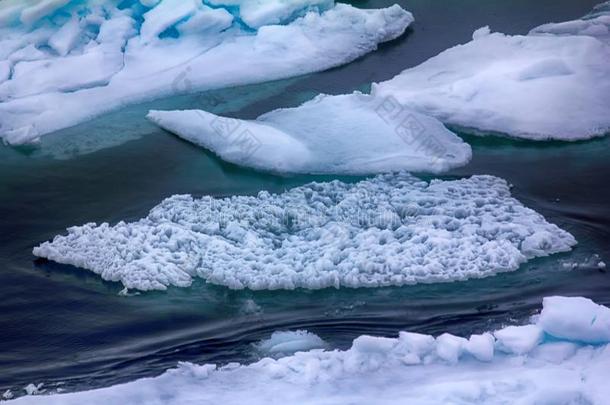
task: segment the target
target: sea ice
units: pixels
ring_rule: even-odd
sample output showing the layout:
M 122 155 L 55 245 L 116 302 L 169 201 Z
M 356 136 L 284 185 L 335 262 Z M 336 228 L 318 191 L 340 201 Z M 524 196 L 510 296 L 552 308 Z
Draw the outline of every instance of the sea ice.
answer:
M 581 19 L 566 22 L 545 24 L 532 30 L 531 34 L 568 35 L 582 35 L 595 37 L 607 43 L 610 43 L 610 0 L 595 7 L 591 13 Z
M 412 15 L 396 5 L 385 9 L 363 10 L 329 0 L 269 1 L 261 9 L 259 1 L 216 0 L 209 6 L 198 0 L 122 1 L 73 1 L 41 0 L 19 1 L 8 0 L 0 3 L 0 137 L 9 144 L 34 143 L 41 135 L 74 125 L 123 106 L 175 94 L 255 83 L 320 71 L 349 62 L 375 49 L 378 44 L 399 37 L 413 20 Z M 244 21 L 251 21 L 252 27 L 244 25 Z
M 538 27 L 526 36 L 511 36 L 491 32 L 488 26 L 475 31 L 471 42 L 450 49 L 414 68 L 406 70 L 391 80 L 373 85 L 371 96 L 359 93 L 337 96 L 321 96 L 296 108 L 275 110 L 251 122 L 224 118 L 202 111 L 151 111 L 149 117 L 153 122 L 183 138 L 212 151 L 226 161 L 260 170 L 293 173 L 376 173 L 397 170 L 425 171 L 438 173 L 467 163 L 471 156 L 470 148 L 431 117 L 435 117 L 446 124 L 469 129 L 479 133 L 495 133 L 536 140 L 553 139 L 571 141 L 603 135 L 610 131 L 610 2 L 597 7 L 594 13 L 577 21 Z
M 367 95 L 357 93 L 343 96 L 319 96 L 297 108 L 277 110 L 266 114 L 253 121 L 230 119 L 202 111 L 151 111 L 148 116 L 153 122 L 187 140 L 212 151 L 226 161 L 260 170 L 285 173 L 372 174 L 403 170 L 438 173 L 468 163 L 471 157 L 471 148 L 436 119 L 409 111 L 403 111 L 399 117 L 395 117 L 397 107 L 389 100 L 379 100 Z
M 476 31 L 471 42 L 447 50 L 418 66 L 403 72 L 393 79 L 373 86 L 372 95 L 382 98 L 391 96 L 406 107 L 437 118 L 446 124 L 475 130 L 480 133 L 496 133 L 516 137 L 537 140 L 553 139 L 571 141 L 604 135 L 610 131 L 610 36 L 608 32 L 610 25 L 610 3 L 605 3 L 592 14 L 580 20 L 559 24 L 544 25 L 535 29 L 528 35 L 512 36 L 490 32 L 489 26 Z
M 268 356 L 284 356 L 293 354 L 297 352 L 309 351 L 313 349 L 322 349 L 326 347 L 326 343 L 321 338 L 314 334 L 303 330 L 296 331 L 278 331 L 273 333 L 270 338 L 263 341 L 257 344 L 256 347 L 260 352 Z
M 581 343 L 599 338 L 595 333 L 575 342 L 568 339 L 548 336 L 544 325 L 531 324 L 541 330 L 544 336 L 527 354 L 508 354 L 500 351 L 485 356 L 484 361 L 465 354 L 456 359 L 454 355 L 465 342 L 479 341 L 473 335 L 469 340 L 445 334 L 438 337 L 401 332 L 397 338 L 363 336 L 356 338 L 349 350 L 312 350 L 277 359 L 266 358 L 249 365 L 230 364 L 223 367 L 182 363 L 158 377 L 141 379 L 130 383 L 84 392 L 56 395 L 23 397 L 9 403 L 18 405 L 37 404 L 75 405 L 120 404 L 172 405 L 189 403 L 256 404 L 370 404 L 504 404 L 508 403 L 531 404 L 582 404 L 605 405 L 610 395 L 607 377 L 610 373 L 610 340 L 600 340 L 597 346 L 586 346 Z M 584 312 L 567 311 L 561 318 L 563 325 L 580 324 L 580 316 L 591 320 L 599 310 L 574 298 L 545 299 L 543 312 L 558 314 L 563 310 L 555 305 L 580 307 Z M 476 345 L 487 346 L 494 339 L 487 332 Z M 452 346 L 450 361 L 440 355 L 448 346 Z M 426 359 L 420 363 L 407 362 L 413 355 Z M 606 318 L 605 328 L 610 328 Z
M 570 250 L 576 243 L 575 238 L 512 198 L 506 181 L 490 176 L 475 176 L 462 180 L 424 182 L 406 173 L 382 175 L 356 183 L 339 182 L 313 183 L 274 195 L 264 191 L 253 197 L 239 196 L 221 199 L 206 197 L 198 199 L 185 195 L 172 196 L 154 208 L 147 217 L 134 223 L 90 224 L 68 229 L 68 234 L 36 247 L 33 252 L 37 256 L 91 270 L 106 280 L 119 281 L 128 289 L 151 290 L 175 286 L 190 286 L 193 276 L 235 289 L 278 289 L 342 287 L 373 287 L 454 281 L 484 277 L 515 270 L 528 259 Z
M 542 325 L 547 333 L 558 338 L 582 342 L 592 344 L 602 343 L 610 341 L 610 309 L 604 306 L 599 305 L 588 299 L 584 298 L 548 297 L 544 299 L 544 308 L 538 322 Z

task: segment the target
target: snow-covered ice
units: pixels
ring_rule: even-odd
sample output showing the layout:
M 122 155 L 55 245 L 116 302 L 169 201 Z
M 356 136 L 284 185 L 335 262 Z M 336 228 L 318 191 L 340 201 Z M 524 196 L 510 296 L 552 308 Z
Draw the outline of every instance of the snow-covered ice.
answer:
M 349 62 L 375 49 L 379 43 L 399 37 L 413 20 L 412 15 L 396 5 L 385 9 L 363 10 L 331 1 L 311 0 L 262 2 L 258 0 L 214 0 L 206 4 L 200 0 L 120 1 L 73 1 L 41 0 L 23 1 L 7 0 L 0 3 L 0 138 L 11 144 L 32 142 L 47 133 L 74 125 L 123 106 L 168 95 L 268 81 L 323 70 Z
M 414 68 L 406 70 L 391 80 L 373 85 L 371 95 L 356 93 L 338 96 L 320 96 L 296 108 L 275 110 L 251 121 L 224 118 L 202 111 L 151 111 L 149 117 L 153 122 L 183 138 L 212 151 L 226 161 L 260 170 L 289 173 L 367 174 L 403 170 L 438 173 L 468 163 L 472 154 L 469 146 L 433 118 L 448 124 L 481 133 L 493 133 L 536 140 L 553 139 L 571 141 L 603 135 L 610 131 L 610 2 L 599 6 L 592 14 L 576 21 L 540 26 L 525 36 L 512 36 L 491 32 L 488 26 L 475 31 L 471 42 L 450 49 Z
M 610 341 L 610 309 L 604 306 L 599 305 L 588 299 L 584 298 L 548 297 L 544 299 L 544 304 L 547 310 L 542 313 L 539 322 L 548 334 L 561 339 L 567 339 L 592 344 L 604 343 Z
M 106 280 L 119 281 L 127 288 L 143 290 L 164 289 L 168 286 L 190 286 L 193 276 L 235 289 L 277 289 L 343 287 L 372 287 L 453 281 L 479 278 L 514 270 L 529 259 L 567 251 L 577 243 L 573 237 L 511 197 L 508 183 L 493 176 L 475 176 L 462 180 L 424 182 L 407 173 L 381 175 L 356 183 L 339 182 L 313 183 L 274 195 L 264 191 L 255 196 L 238 196 L 221 199 L 206 197 L 199 199 L 186 195 L 172 196 L 153 209 L 148 216 L 136 222 L 98 225 L 92 223 L 68 229 L 68 233 L 36 247 L 33 252 L 37 256 L 91 270 Z
M 266 114 L 253 121 L 230 119 L 199 110 L 177 111 L 151 111 L 148 116 L 153 122 L 187 140 L 212 151 L 226 161 L 260 170 L 285 173 L 372 174 L 403 170 L 438 173 L 468 163 L 471 157 L 471 148 L 436 119 L 410 111 L 398 111 L 402 108 L 390 99 L 376 99 L 368 95 L 356 93 L 351 95 L 329 96 L 322 95 L 296 108 L 277 110 Z
M 437 118 L 446 124 L 476 130 L 480 133 L 495 133 L 536 140 L 553 139 L 571 141 L 599 136 L 610 132 L 610 34 L 610 3 L 605 3 L 584 19 L 560 24 L 548 24 L 535 29 L 528 35 L 512 36 L 491 32 L 488 26 L 476 31 L 471 42 L 447 50 L 418 66 L 403 72 L 393 79 L 373 86 L 372 94 L 380 98 L 392 96 L 406 107 Z
M 581 338 L 575 341 L 549 333 L 546 328 L 555 324 L 538 322 L 528 325 L 541 330 L 541 339 L 527 350 L 519 349 L 517 353 L 495 350 L 499 344 L 492 336 L 512 334 L 515 340 L 529 341 L 531 332 L 524 326 L 503 334 L 501 330 L 465 338 L 444 334 L 438 337 L 402 332 L 395 338 L 361 336 L 354 340 L 351 348 L 345 351 L 312 350 L 277 359 L 266 358 L 249 365 L 232 364 L 222 367 L 184 363 L 158 377 L 141 379 L 130 383 L 84 392 L 58 395 L 22 397 L 10 403 L 21 404 L 125 404 L 168 405 L 192 403 L 255 404 L 349 404 L 356 403 L 379 404 L 398 404 L 413 403 L 426 405 L 439 404 L 582 404 L 605 405 L 610 394 L 607 378 L 610 373 L 610 339 L 598 340 L 599 335 L 583 330 Z M 544 300 L 542 314 L 538 319 L 548 319 L 545 314 L 552 312 L 555 320 L 565 325 L 578 325 L 582 318 L 593 319 L 600 310 L 590 305 L 583 306 L 579 298 L 554 297 Z M 610 330 L 610 319 L 604 317 L 599 326 Z M 568 311 L 555 318 L 566 307 L 577 308 L 581 311 Z M 582 341 L 595 341 L 598 345 L 586 345 Z

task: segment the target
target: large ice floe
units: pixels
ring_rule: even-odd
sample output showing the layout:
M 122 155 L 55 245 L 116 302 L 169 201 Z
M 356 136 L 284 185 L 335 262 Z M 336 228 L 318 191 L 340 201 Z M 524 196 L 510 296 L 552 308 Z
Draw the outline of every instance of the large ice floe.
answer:
M 544 25 L 534 29 L 527 35 L 512 36 L 491 32 L 487 26 L 476 31 L 471 42 L 447 50 L 416 67 L 405 71 L 393 79 L 373 86 L 372 93 L 378 97 L 393 97 L 404 106 L 435 117 L 447 124 L 472 129 L 485 133 L 489 132 L 536 140 L 556 139 L 570 141 L 590 138 L 610 133 L 610 1 L 597 7 L 594 12 L 580 20 L 562 23 Z
M 391 100 L 376 99 L 368 95 L 357 93 L 343 96 L 320 96 L 296 108 L 277 110 L 266 114 L 253 121 L 230 119 L 199 110 L 175 111 L 151 111 L 148 116 L 151 121 L 187 140 L 214 152 L 225 161 L 259 170 L 283 173 L 373 174 L 403 170 L 438 173 L 469 163 L 471 156 L 471 148 L 436 119 L 411 111 L 405 111 Z
M 396 5 L 385 9 L 363 10 L 328 0 L 208 0 L 104 0 L 5 0 L 0 3 L 0 138 L 11 144 L 31 142 L 47 133 L 74 125 L 125 105 L 169 95 L 267 81 L 323 70 L 349 62 L 375 49 L 379 43 L 399 37 L 413 20 L 412 15 Z
M 119 281 L 127 288 L 143 290 L 164 289 L 168 286 L 190 286 L 193 276 L 235 289 L 272 289 L 398 286 L 419 283 L 444 282 L 479 278 L 514 270 L 529 259 L 567 251 L 577 242 L 572 236 L 511 197 L 508 184 L 504 180 L 489 176 L 476 176 L 462 180 L 424 182 L 407 173 L 382 175 L 356 183 L 339 182 L 313 183 L 274 195 L 262 191 L 256 196 L 239 196 L 221 199 L 206 197 L 198 199 L 185 195 L 172 196 L 150 211 L 148 216 L 134 223 L 90 224 L 68 229 L 68 234 L 42 244 L 33 251 L 36 256 L 91 270 L 106 280 Z
M 159 405 L 220 403 L 225 404 L 447 404 L 607 404 L 610 393 L 607 377 L 610 373 L 610 309 L 583 298 L 549 297 L 544 299 L 542 312 L 529 325 L 513 326 L 464 338 L 445 333 L 437 337 L 401 331 L 396 338 L 359 336 L 348 350 L 312 350 L 277 359 L 265 358 L 251 365 L 229 364 L 223 367 L 183 363 L 157 377 L 85 392 L 58 395 L 21 397 L 14 404 L 89 404 Z

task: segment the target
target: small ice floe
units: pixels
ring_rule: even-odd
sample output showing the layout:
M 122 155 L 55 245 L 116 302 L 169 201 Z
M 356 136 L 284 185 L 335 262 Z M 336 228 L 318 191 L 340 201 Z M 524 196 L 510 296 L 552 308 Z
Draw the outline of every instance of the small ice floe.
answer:
M 258 351 L 265 355 L 274 357 L 291 355 L 297 352 L 304 352 L 315 349 L 322 349 L 328 346 L 319 336 L 304 330 L 298 330 L 296 331 L 279 331 L 272 334 L 270 338 L 262 341 L 255 345 Z
M 43 383 L 35 384 L 31 383 L 24 387 L 24 391 L 25 391 L 27 395 L 37 395 L 41 394 L 45 392 L 45 389 L 42 388 L 44 384 Z

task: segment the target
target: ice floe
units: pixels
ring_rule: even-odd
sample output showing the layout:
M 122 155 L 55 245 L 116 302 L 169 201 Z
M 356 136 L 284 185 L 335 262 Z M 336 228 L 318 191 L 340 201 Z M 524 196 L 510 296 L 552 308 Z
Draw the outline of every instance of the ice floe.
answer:
M 375 49 L 379 43 L 399 37 L 413 20 L 412 15 L 396 5 L 385 9 L 363 10 L 330 1 L 312 0 L 262 2 L 257 0 L 214 0 L 206 4 L 200 0 L 120 1 L 69 1 L 43 0 L 21 1 L 6 0 L 0 3 L 0 138 L 11 145 L 32 142 L 47 133 L 74 125 L 126 105 L 174 94 L 268 81 L 323 70 L 349 62 Z
M 151 210 L 148 216 L 136 222 L 98 225 L 92 223 L 68 229 L 68 233 L 36 247 L 33 252 L 37 256 L 91 270 L 106 280 L 121 282 L 126 288 L 143 290 L 164 289 L 169 286 L 190 286 L 193 276 L 235 289 L 272 289 L 397 286 L 420 283 L 445 282 L 478 278 L 515 270 L 528 259 L 568 251 L 577 243 L 573 237 L 511 197 L 508 183 L 493 176 L 475 176 L 462 180 L 424 182 L 407 173 L 381 175 L 356 183 L 339 182 L 313 183 L 278 194 L 261 192 L 256 196 L 238 196 L 221 199 L 206 197 L 198 199 L 185 195 L 170 197 Z
M 446 334 L 437 337 L 401 331 L 396 338 L 359 336 L 348 350 L 312 350 L 277 359 L 265 358 L 248 366 L 233 363 L 223 366 L 184 363 L 158 377 L 142 379 L 129 383 L 96 390 L 60 395 L 21 397 L 11 404 L 98 404 L 119 403 L 127 405 L 144 404 L 148 405 L 197 403 L 250 404 L 286 403 L 295 404 L 338 404 L 359 403 L 382 404 L 503 404 L 508 403 L 531 404 L 582 404 L 604 405 L 610 396 L 610 388 L 606 381 L 610 371 L 610 339 L 601 339 L 597 332 L 584 328 L 576 341 L 568 337 L 574 330 L 572 326 L 581 324 L 583 319 L 595 319 L 600 313 L 607 314 L 599 321 L 599 327 L 610 331 L 610 309 L 591 303 L 583 304 L 584 298 L 552 297 L 545 299 L 541 315 L 530 325 L 514 327 L 506 334 L 504 329 L 472 336 L 468 339 Z M 511 341 L 531 341 L 531 330 L 525 326 L 536 328 L 539 337 L 534 344 L 507 351 L 493 336 L 512 336 Z M 597 345 L 585 345 L 587 341 L 596 341 Z
M 298 352 L 307 351 L 315 349 L 322 349 L 326 347 L 326 343 L 318 336 L 305 330 L 300 330 L 296 331 L 278 331 L 273 333 L 270 338 L 262 341 L 256 345 L 257 350 L 265 355 L 273 357 L 290 355 Z
M 319 96 L 297 108 L 277 110 L 266 114 L 253 121 L 230 119 L 199 110 L 177 111 L 151 111 L 148 116 L 151 121 L 185 139 L 214 152 L 225 161 L 260 170 L 284 173 L 371 174 L 403 170 L 438 173 L 468 163 L 471 157 L 471 148 L 436 119 L 411 111 L 404 111 L 390 99 L 376 99 L 368 95 L 357 93 L 343 96 Z
M 393 79 L 373 86 L 373 94 L 379 97 L 393 97 L 406 107 L 435 117 L 447 124 L 476 130 L 483 133 L 489 132 L 536 140 L 552 139 L 570 141 L 590 138 L 610 133 L 610 25 L 610 4 L 606 2 L 593 13 L 580 20 L 565 23 L 544 25 L 523 36 L 492 33 L 488 26 L 476 31 L 471 42 L 447 50 L 418 66 L 403 72 Z
M 589 14 L 581 19 L 566 22 L 545 24 L 532 30 L 530 34 L 570 35 L 582 35 L 595 37 L 607 43 L 610 43 L 610 1 L 598 5 L 594 8 L 593 12 Z
M 471 156 L 470 148 L 432 117 L 445 123 L 480 133 L 492 133 L 527 139 L 575 141 L 603 135 L 610 131 L 610 3 L 603 3 L 590 15 L 576 21 L 540 26 L 524 37 L 492 33 L 488 26 L 477 30 L 471 42 L 450 49 L 414 68 L 406 70 L 391 80 L 373 85 L 371 95 L 355 94 L 336 96 L 321 96 L 296 108 L 275 110 L 252 121 L 223 118 L 203 111 L 151 111 L 149 117 L 153 122 L 183 138 L 212 151 L 226 161 L 260 170 L 293 173 L 375 173 L 404 170 L 439 173 L 467 163 Z

